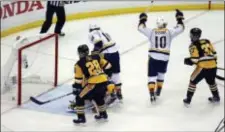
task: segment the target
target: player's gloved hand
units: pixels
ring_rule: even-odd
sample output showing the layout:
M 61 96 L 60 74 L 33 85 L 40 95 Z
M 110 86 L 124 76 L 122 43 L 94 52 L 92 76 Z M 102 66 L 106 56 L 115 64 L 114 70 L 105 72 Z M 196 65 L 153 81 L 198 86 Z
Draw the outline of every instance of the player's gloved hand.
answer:
M 183 12 L 182 12 L 178 9 L 176 9 L 176 13 L 175 18 L 176 16 L 177 21 L 182 20 L 184 20 L 184 17 Z
M 110 79 L 112 75 L 112 68 L 108 69 L 105 69 L 104 71 L 106 75 L 107 73 L 107 75 Z
M 141 13 L 139 16 L 139 23 L 145 23 L 146 22 L 148 17 L 146 13 Z
M 192 60 L 190 59 L 192 58 L 185 58 L 184 61 L 185 66 L 186 65 L 190 65 L 191 66 L 194 64 Z
M 72 85 L 73 89 L 73 95 L 78 96 L 82 90 L 81 85 L 76 83 L 75 83 Z

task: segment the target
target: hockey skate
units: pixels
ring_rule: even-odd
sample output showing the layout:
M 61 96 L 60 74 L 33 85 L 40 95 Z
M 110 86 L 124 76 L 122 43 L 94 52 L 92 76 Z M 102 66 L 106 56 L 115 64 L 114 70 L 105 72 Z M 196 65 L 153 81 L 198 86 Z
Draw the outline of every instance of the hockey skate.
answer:
M 94 118 L 98 121 L 107 121 L 108 117 L 107 112 L 106 114 L 106 110 L 105 112 L 100 112 L 99 115 L 95 115 Z
M 214 103 L 219 103 L 220 101 L 220 97 L 210 97 L 208 98 L 209 102 Z
M 191 99 L 185 98 L 187 99 L 183 99 L 183 102 L 186 107 L 189 107 L 191 102 Z
M 70 103 L 67 110 L 69 112 L 74 112 L 75 111 L 76 103 L 75 101 L 69 101 Z
M 115 94 L 113 93 L 111 94 L 110 94 L 108 98 L 106 100 L 106 105 L 109 106 L 113 104 L 117 98 Z
M 161 93 L 162 88 L 157 88 L 157 89 L 155 93 L 156 96 L 159 97 Z
M 150 93 L 150 98 L 151 104 L 155 104 L 156 102 L 156 98 L 154 93 Z
M 117 98 L 120 100 L 124 99 L 123 98 L 122 94 L 121 89 L 118 89 L 116 92 Z
M 78 119 L 75 119 L 74 118 L 73 123 L 77 124 L 81 124 L 86 123 L 86 119 L 84 115 L 78 115 Z

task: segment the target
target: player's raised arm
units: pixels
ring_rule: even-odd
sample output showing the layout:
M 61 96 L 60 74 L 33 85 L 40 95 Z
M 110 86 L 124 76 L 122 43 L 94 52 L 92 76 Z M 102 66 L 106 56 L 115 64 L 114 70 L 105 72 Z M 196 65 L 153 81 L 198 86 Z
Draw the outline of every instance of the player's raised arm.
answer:
M 183 22 L 184 18 L 183 12 L 179 11 L 181 10 L 176 9 L 176 15 L 175 16 L 177 23 L 176 27 L 175 27 L 172 29 L 170 29 L 170 32 L 173 39 L 175 37 L 184 31 L 185 27 Z
M 150 37 L 151 35 L 151 31 L 152 33 L 151 29 L 146 27 L 147 18 L 147 14 L 145 13 L 141 13 L 139 16 L 139 22 L 138 27 L 138 31 L 142 33 L 147 37 Z

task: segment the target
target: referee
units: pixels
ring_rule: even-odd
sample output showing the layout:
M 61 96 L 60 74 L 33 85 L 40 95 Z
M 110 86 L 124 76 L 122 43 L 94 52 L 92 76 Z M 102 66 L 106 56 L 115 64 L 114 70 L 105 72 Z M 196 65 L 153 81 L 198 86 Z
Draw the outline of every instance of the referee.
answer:
M 49 30 L 50 26 L 51 28 L 52 20 L 54 13 L 56 13 L 57 19 L 57 20 L 54 32 L 58 34 L 60 36 L 66 36 L 64 35 L 66 34 L 61 31 L 64 25 L 66 18 L 64 6 L 66 4 L 68 4 L 80 2 L 81 1 L 47 1 L 47 5 L 46 18 L 42 26 L 40 33 L 45 33 Z

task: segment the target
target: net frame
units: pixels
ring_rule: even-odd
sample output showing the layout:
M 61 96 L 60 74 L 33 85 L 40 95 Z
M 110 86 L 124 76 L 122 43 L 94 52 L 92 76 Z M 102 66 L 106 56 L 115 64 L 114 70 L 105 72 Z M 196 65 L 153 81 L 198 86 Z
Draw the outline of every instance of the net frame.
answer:
M 48 35 L 40 39 L 33 42 L 26 44 L 28 45 L 23 46 L 18 49 L 18 63 L 17 68 L 18 72 L 17 75 L 18 79 L 17 88 L 18 89 L 17 96 L 17 104 L 19 107 L 22 103 L 22 52 L 26 49 L 38 44 L 41 44 L 41 42 L 46 41 L 46 40 L 54 38 L 55 39 L 54 44 L 55 48 L 54 49 L 54 80 L 53 84 L 55 88 L 58 84 L 58 34 L 51 34 L 49 35 Z

